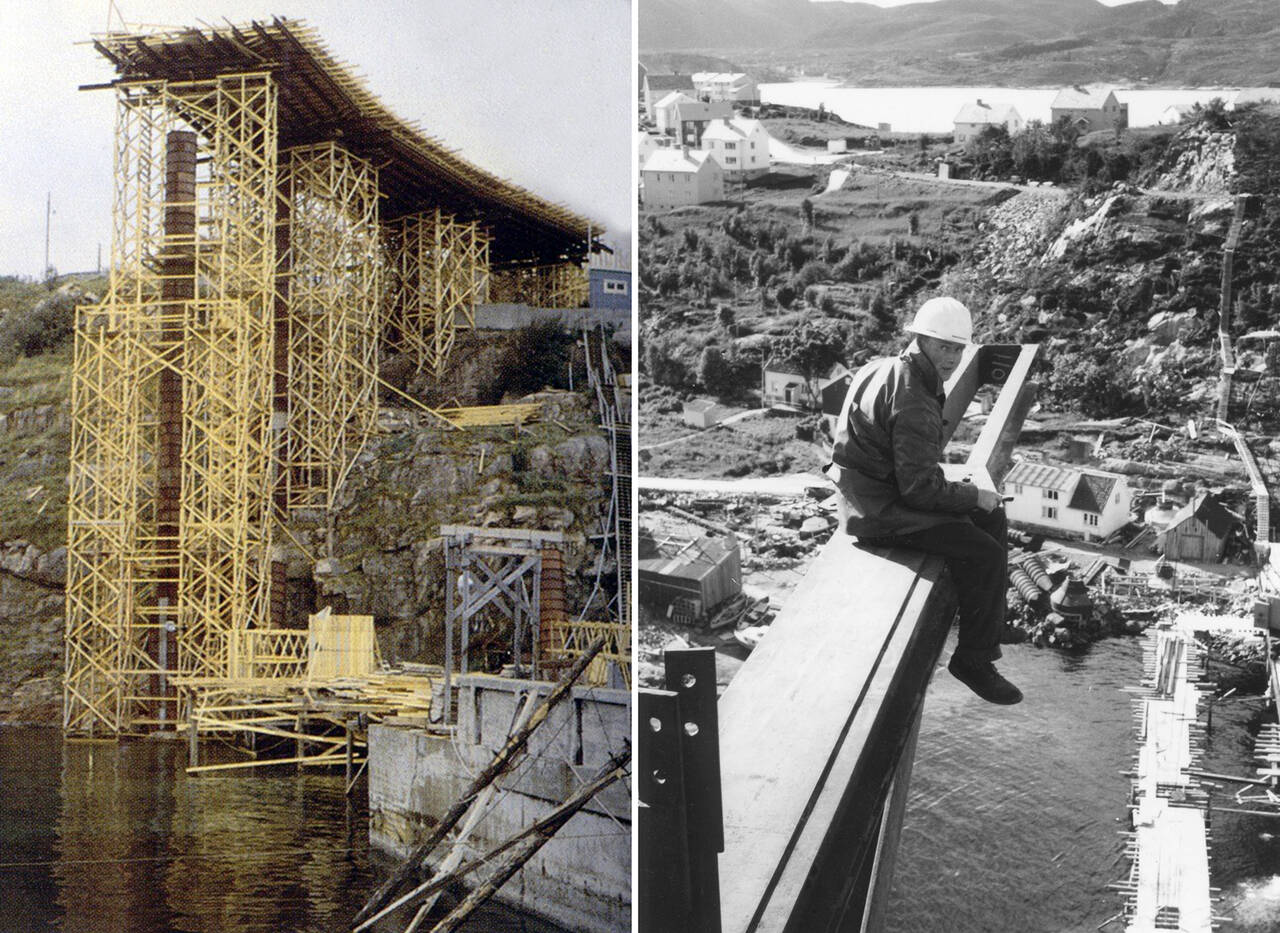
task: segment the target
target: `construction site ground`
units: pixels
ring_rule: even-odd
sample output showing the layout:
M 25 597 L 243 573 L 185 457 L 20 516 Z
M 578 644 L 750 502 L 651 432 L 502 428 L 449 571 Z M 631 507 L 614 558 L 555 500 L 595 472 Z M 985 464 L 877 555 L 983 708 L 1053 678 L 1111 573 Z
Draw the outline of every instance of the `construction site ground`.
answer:
M 751 599 L 769 598 L 769 618 L 783 605 L 834 528 L 833 501 L 821 501 L 812 493 L 792 495 L 708 492 L 691 483 L 696 491 L 682 492 L 647 490 L 641 494 L 642 524 L 651 528 L 675 521 L 691 511 L 736 533 L 742 549 L 742 592 Z M 1122 543 L 1108 544 L 1070 540 L 1045 539 L 1039 553 L 1054 566 L 1066 561 L 1077 578 L 1101 557 L 1114 567 L 1127 566 L 1126 579 L 1142 582 L 1149 590 L 1129 596 L 1108 595 L 1108 599 L 1123 611 L 1143 615 L 1174 608 L 1187 598 L 1184 591 L 1195 584 L 1224 589 L 1228 604 L 1243 612 L 1252 591 L 1255 567 L 1236 564 L 1184 561 L 1167 562 L 1173 569 L 1172 583 L 1156 573 L 1160 557 L 1144 544 L 1129 550 Z M 661 650 L 675 646 L 711 646 L 717 649 L 717 684 L 722 691 L 750 651 L 737 640 L 733 623 L 712 629 L 707 623 L 693 626 L 676 623 L 646 607 L 641 607 L 638 634 L 637 678 L 641 685 L 656 685 L 661 679 Z M 827 530 L 801 535 L 799 528 L 808 518 L 824 518 Z M 752 488 L 752 478 L 737 480 L 744 491 Z M 1089 590 L 1100 595 L 1103 587 L 1095 583 Z

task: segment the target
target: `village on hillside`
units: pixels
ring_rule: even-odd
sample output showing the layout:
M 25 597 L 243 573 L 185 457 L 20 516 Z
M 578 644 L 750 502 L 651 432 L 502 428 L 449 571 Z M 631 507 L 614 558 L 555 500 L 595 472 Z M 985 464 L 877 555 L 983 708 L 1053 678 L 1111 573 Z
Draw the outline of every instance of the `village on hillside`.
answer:
M 855 544 L 838 528 L 838 495 L 824 474 L 846 390 L 864 362 L 901 350 L 904 325 L 927 298 L 954 296 L 970 308 L 982 350 L 1035 356 L 1011 389 L 1028 404 L 1010 403 L 1002 377 L 977 391 L 947 449 L 944 473 L 958 478 L 973 458 L 1005 443 L 1010 458 L 992 475 L 1010 523 L 1007 605 L 1002 641 L 1015 671 L 1090 670 L 1119 655 L 1131 659 L 1138 750 L 1130 777 L 1129 871 L 1110 894 L 1082 884 L 1067 915 L 1143 932 L 1181 913 L 1184 929 L 1207 930 L 1211 911 L 1227 912 L 1209 886 L 1205 777 L 1186 770 L 1207 767 L 1227 783 L 1210 807 L 1273 813 L 1277 731 L 1267 724 L 1232 757 L 1203 743 L 1203 707 L 1224 695 L 1265 701 L 1273 631 L 1280 627 L 1280 554 L 1273 530 L 1280 459 L 1275 400 L 1280 397 L 1280 270 L 1269 242 L 1278 222 L 1274 167 L 1280 163 L 1280 88 L 1200 89 L 1196 103 L 1132 107 L 1133 90 L 1094 83 L 1035 89 L 1051 118 L 1035 120 L 991 88 L 974 89 L 952 114 L 950 133 L 905 132 L 892 121 L 852 123 L 826 108 L 770 102 L 801 99 L 742 70 L 641 75 L 639 264 L 638 683 L 671 691 L 674 658 L 713 657 L 724 802 L 721 908 L 733 924 L 754 912 L 827 924 L 840 909 L 808 900 L 805 884 L 781 889 L 752 871 L 764 859 L 776 877 L 857 871 L 862 892 L 849 910 L 898 911 L 898 930 L 956 911 L 955 929 L 1036 928 L 1022 905 L 994 914 L 965 901 L 965 885 L 905 901 L 873 867 L 893 857 L 898 829 L 914 860 L 895 870 L 913 886 L 936 884 L 935 844 L 919 845 L 920 826 L 940 828 L 928 794 L 957 795 L 1016 824 L 1022 812 L 964 788 L 990 782 L 1001 766 L 950 750 L 954 730 L 981 745 L 990 715 L 956 696 L 936 652 L 898 644 L 900 627 L 930 632 L 929 574 L 898 580 L 908 555 Z M 1029 681 L 1029 711 L 994 720 L 1013 737 L 1029 715 L 1048 736 L 1045 750 L 1011 740 L 1000 752 L 1013 773 L 1070 742 L 1079 695 L 1045 696 L 1045 676 Z M 853 788 L 880 809 L 891 835 L 836 858 L 823 845 L 864 839 L 834 799 Z M 815 841 L 772 855 L 771 827 L 792 821 Z M 1056 871 L 1027 869 L 1029 889 L 1057 894 Z M 809 82 L 814 101 L 837 101 L 844 86 Z M 762 787 L 795 783 L 800 790 L 764 805 Z M 908 743 L 886 752 L 879 716 Z M 1110 874 L 1078 856 L 1060 870 Z M 910 778 L 918 730 L 925 777 Z M 1007 833 L 986 832 L 975 845 L 1002 847 Z M 827 766 L 847 758 L 852 771 L 835 782 Z M 912 782 L 910 804 L 899 796 L 900 768 Z M 1075 842 L 1044 828 L 1056 851 Z M 830 807 L 816 828 L 805 806 Z M 1243 710 L 1227 720 L 1258 730 Z M 697 782 L 682 785 L 697 809 Z M 786 760 L 785 773 L 759 765 Z

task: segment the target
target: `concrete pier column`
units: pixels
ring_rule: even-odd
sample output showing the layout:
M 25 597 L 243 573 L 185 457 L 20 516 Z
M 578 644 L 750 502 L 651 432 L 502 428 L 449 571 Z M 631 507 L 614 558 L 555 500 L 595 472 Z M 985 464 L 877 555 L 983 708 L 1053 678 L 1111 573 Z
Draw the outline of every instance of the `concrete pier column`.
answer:
M 183 319 L 186 303 L 195 297 L 196 176 L 196 133 L 177 129 L 166 136 L 165 201 L 163 213 L 165 244 L 161 260 L 162 321 L 160 337 L 165 365 L 159 373 L 156 466 L 157 627 L 148 636 L 148 652 L 162 671 L 177 669 L 176 631 L 178 611 L 178 547 L 182 491 L 183 364 Z M 152 678 L 151 695 L 162 698 L 157 707 L 157 719 L 171 722 L 174 715 L 173 693 L 163 672 Z

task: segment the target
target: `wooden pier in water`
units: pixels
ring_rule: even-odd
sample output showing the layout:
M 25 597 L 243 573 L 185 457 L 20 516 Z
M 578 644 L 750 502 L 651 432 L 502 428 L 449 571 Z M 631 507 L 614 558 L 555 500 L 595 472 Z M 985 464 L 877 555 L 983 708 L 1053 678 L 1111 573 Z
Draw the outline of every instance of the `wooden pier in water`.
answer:
M 1208 933 L 1215 928 L 1209 873 L 1209 800 L 1207 792 L 1193 773 L 1198 766 L 1203 728 L 1199 721 L 1200 706 L 1207 693 L 1203 685 L 1205 653 L 1189 633 L 1165 626 L 1148 631 L 1142 685 L 1135 690 L 1135 723 L 1139 744 L 1132 777 L 1131 809 L 1132 829 L 1125 849 L 1130 861 L 1129 878 L 1117 885 L 1126 898 L 1122 912 L 1126 933 L 1156 933 L 1163 930 Z

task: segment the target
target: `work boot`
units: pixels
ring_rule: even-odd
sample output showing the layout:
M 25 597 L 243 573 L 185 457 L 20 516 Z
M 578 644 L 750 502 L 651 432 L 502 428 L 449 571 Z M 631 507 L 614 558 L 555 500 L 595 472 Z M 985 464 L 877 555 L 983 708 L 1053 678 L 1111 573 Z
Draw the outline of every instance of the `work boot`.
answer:
M 949 672 L 968 687 L 981 698 L 993 704 L 1012 705 L 1019 703 L 1023 698 L 1021 691 L 998 672 L 993 663 L 958 660 L 954 654 L 948 665 Z

